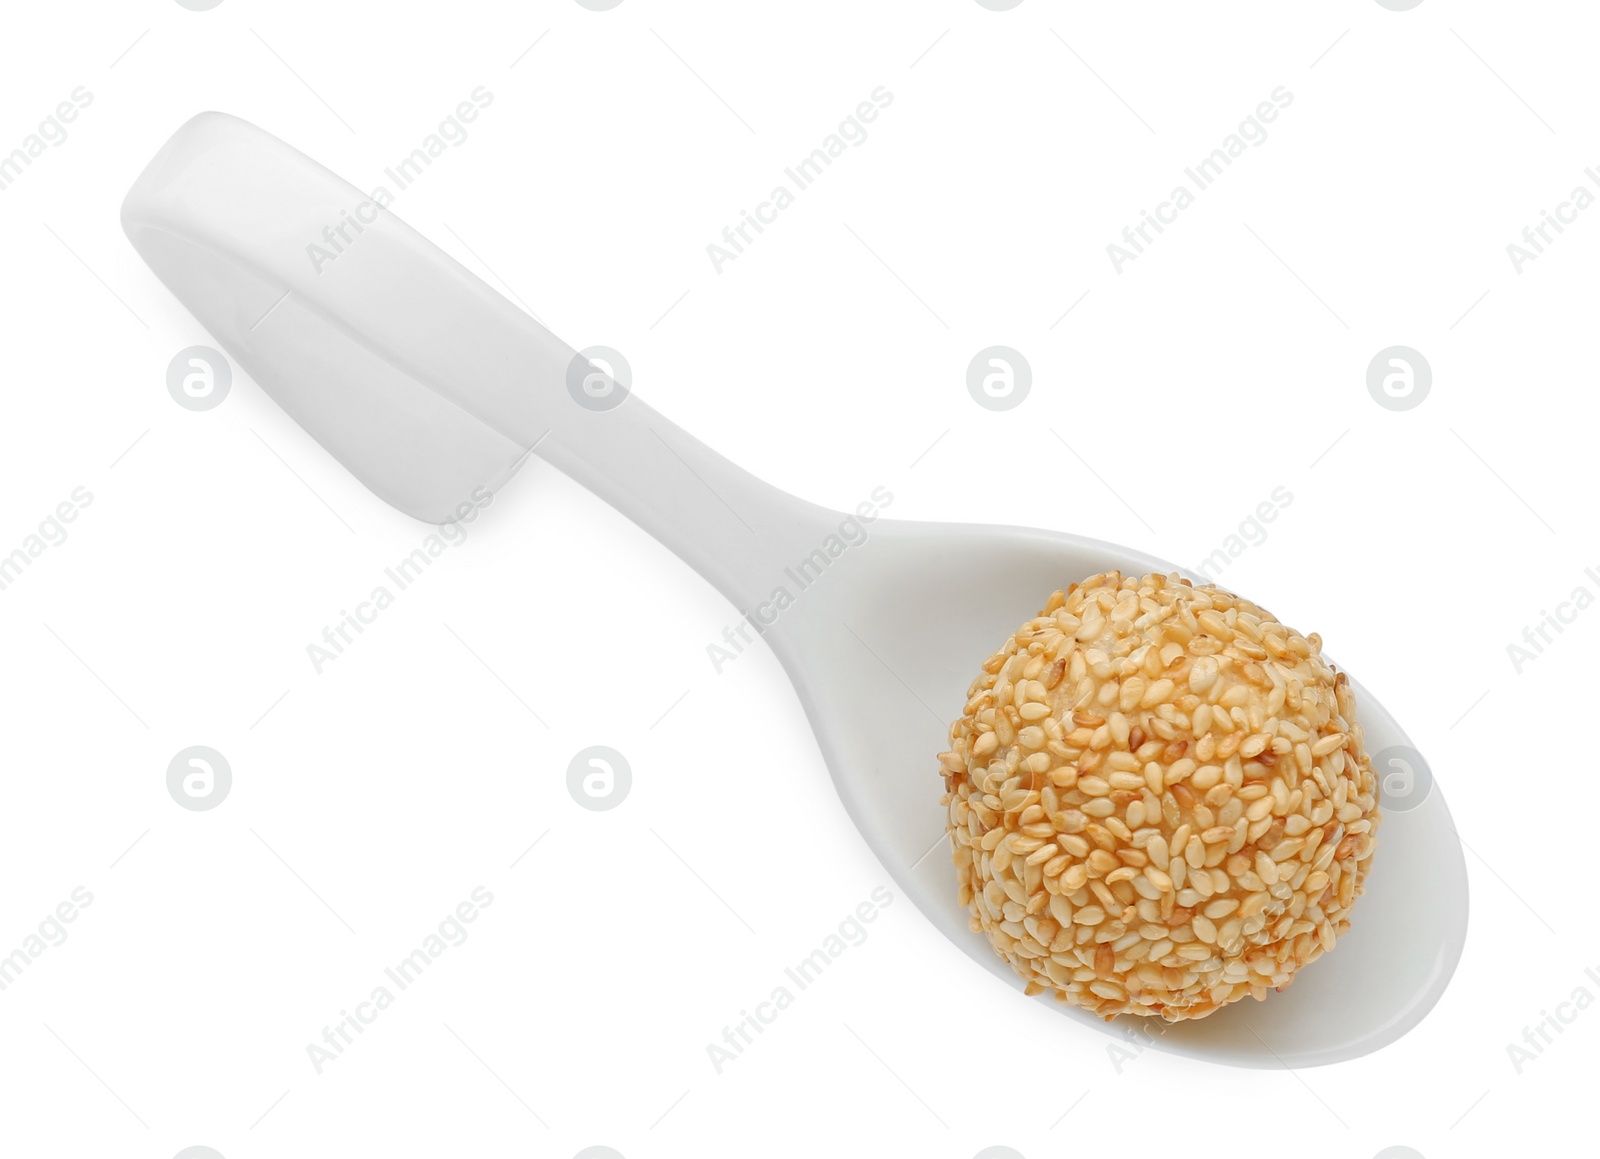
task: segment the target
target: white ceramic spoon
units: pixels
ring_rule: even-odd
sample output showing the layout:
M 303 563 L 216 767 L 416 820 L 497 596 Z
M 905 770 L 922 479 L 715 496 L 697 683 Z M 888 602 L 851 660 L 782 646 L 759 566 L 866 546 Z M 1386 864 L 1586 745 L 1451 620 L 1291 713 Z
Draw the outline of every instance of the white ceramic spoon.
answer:
M 845 516 L 777 491 L 682 432 L 389 212 L 279 139 L 222 114 L 203 114 L 181 127 L 136 181 L 123 207 L 124 230 L 155 272 L 259 384 L 377 495 L 420 520 L 451 519 L 458 503 L 507 479 L 531 450 L 605 499 L 684 559 L 746 613 L 756 611 L 783 588 L 794 600 L 765 633 L 798 692 L 851 818 L 901 888 L 957 947 L 1020 992 L 1021 984 L 956 902 L 936 755 L 980 665 L 1056 588 L 1109 568 L 1137 574 L 1175 570 L 1169 562 L 1071 535 L 1017 528 L 875 520 L 868 535 L 802 589 L 798 566 L 838 533 Z M 1361 1056 L 1402 1036 L 1429 1011 L 1449 983 L 1467 928 L 1467 885 L 1462 855 L 1442 793 L 1436 788 L 1410 810 L 1388 809 L 1365 895 L 1334 952 L 1264 1003 L 1242 1002 L 1192 1024 L 1120 1019 L 1113 1025 L 1042 996 L 1041 1031 L 1064 1011 L 1077 1024 L 1120 1035 L 1131 1020 L 1154 1033 L 1150 1044 L 1162 1050 L 1236 1065 L 1274 1067 L 1322 1064 Z M 1371 752 L 1409 743 L 1396 721 L 1359 685 L 1355 686 Z M 957 962 L 918 964 L 968 976 Z M 1380 768 L 1390 789 L 1405 782 Z

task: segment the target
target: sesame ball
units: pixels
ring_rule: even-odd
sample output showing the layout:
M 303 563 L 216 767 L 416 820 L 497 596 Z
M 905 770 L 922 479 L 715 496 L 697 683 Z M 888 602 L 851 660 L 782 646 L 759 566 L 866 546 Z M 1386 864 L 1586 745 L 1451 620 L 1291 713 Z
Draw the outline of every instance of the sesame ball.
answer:
M 1129 577 L 1111 571 L 1059 591 L 982 666 L 940 761 L 960 904 L 1027 986 L 1106 1017 L 1127 1013 L 1175 1021 L 1202 1018 L 1233 1002 L 1287 987 L 1298 970 L 1334 947 L 1364 886 L 1380 818 L 1377 787 L 1348 679 L 1321 658 L 1321 638 L 1296 632 L 1256 605 L 1209 584 L 1196 586 L 1176 575 Z

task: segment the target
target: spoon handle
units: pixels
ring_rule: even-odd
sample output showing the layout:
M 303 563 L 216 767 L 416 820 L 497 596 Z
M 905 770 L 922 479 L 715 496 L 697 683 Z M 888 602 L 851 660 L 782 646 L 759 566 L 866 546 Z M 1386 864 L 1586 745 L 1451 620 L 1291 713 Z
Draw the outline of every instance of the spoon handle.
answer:
M 206 112 L 179 128 L 136 181 L 123 205 L 123 227 L 145 260 L 216 338 L 297 421 L 377 494 L 415 516 L 442 522 L 480 486 L 494 490 L 533 452 L 597 494 L 685 560 L 742 609 L 769 594 L 784 563 L 804 555 L 839 517 L 770 486 L 702 444 L 630 393 L 620 366 L 598 367 L 394 215 L 391 193 L 367 195 L 269 133 L 232 116 Z
M 549 434 L 534 448 L 536 453 L 637 523 L 706 578 L 741 609 L 747 609 L 770 594 L 784 564 L 802 556 L 839 517 L 769 485 L 708 447 L 634 396 L 607 412 L 585 412 L 573 404 L 561 384 L 539 383 L 539 392 L 550 398 Z M 540 325 L 524 316 L 528 326 Z

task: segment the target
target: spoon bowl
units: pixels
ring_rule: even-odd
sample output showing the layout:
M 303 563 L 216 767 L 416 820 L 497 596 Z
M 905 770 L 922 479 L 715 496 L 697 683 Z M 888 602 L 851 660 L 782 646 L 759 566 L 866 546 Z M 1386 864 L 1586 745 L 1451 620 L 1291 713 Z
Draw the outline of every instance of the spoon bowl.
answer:
M 887 520 L 868 503 L 845 515 L 779 492 L 694 439 L 634 396 L 621 369 L 564 343 L 384 208 L 348 223 L 367 197 L 285 143 L 237 118 L 208 112 L 183 125 L 141 173 L 123 204 L 123 228 L 152 269 L 271 396 L 380 498 L 430 523 L 451 520 L 479 489 L 498 489 L 530 454 L 537 454 L 618 508 L 704 575 L 765 635 L 794 683 L 842 800 L 865 839 L 909 898 L 954 943 L 1019 992 L 1022 984 L 958 905 L 937 759 L 982 662 L 1057 589 L 1099 572 L 1182 572 L 1163 561 L 1105 543 L 1039 530 Z M 1468 901 L 1464 862 L 1442 794 L 1396 721 L 1357 684 L 1358 712 L 1390 797 L 1366 891 L 1335 951 L 1263 1003 L 1237 1003 L 1199 1021 L 1171 1025 L 1139 1019 L 1156 1049 L 1254 1068 L 1313 1065 L 1356 1058 L 1400 1037 L 1427 1014 L 1447 986 L 1463 947 Z M 1084 1025 L 1114 1035 L 1124 1030 L 1077 1009 L 1040 998 Z M 331 263 L 310 254 L 335 226 L 345 242 Z
M 879 520 L 868 538 L 765 632 L 799 693 L 847 811 L 901 888 L 949 939 L 1017 991 L 1023 983 L 958 905 L 936 754 L 948 747 L 948 723 L 960 714 L 980 664 L 1059 587 L 1111 569 L 1134 575 L 1183 570 L 1138 552 L 1083 538 L 1021 528 Z M 1125 1017 L 1110 1023 L 1042 993 L 1035 1000 L 1121 1040 L 1130 1022 L 1150 1036 L 1148 1044 L 1173 1053 L 1249 1067 L 1310 1066 L 1358 1058 L 1397 1039 L 1421 1021 L 1442 994 L 1459 958 L 1465 937 L 1467 892 L 1464 860 L 1443 794 L 1412 781 L 1420 802 L 1386 810 L 1366 889 L 1334 951 L 1296 975 L 1293 985 L 1261 1002 L 1238 1002 L 1199 1020 L 1175 1023 Z M 1358 682 L 1353 682 L 1369 753 L 1414 747 L 1396 722 Z

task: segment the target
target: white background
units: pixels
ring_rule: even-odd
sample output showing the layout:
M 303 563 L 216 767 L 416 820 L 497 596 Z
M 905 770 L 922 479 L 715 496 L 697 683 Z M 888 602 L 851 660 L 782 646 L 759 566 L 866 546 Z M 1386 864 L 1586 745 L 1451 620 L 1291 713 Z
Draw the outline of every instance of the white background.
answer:
M 94 501 L 0 598 L 0 955 L 12 951 L 79 885 L 95 901 L 0 997 L 0 1154 L 167 1156 L 201 1143 L 232 1159 L 366 1155 L 568 1156 L 597 1143 L 627 1155 L 908 1154 L 962 1158 L 1002 1143 L 1031 1158 L 1125 1148 L 1364 1157 L 1404 1143 L 1427 1157 L 1500 1155 L 1575 1125 L 1595 1075 L 1600 1014 L 1586 1011 L 1519 1075 L 1506 1048 L 1581 985 L 1600 997 L 1600 945 L 1592 930 L 1593 610 L 1518 675 L 1505 648 L 1600 566 L 1592 515 L 1593 311 L 1600 211 L 1580 218 L 1518 275 L 1504 249 L 1599 164 L 1591 14 L 1580 4 L 1376 3 L 1091 6 L 1036 0 L 996 13 L 967 0 L 766 5 L 629 0 L 603 14 L 564 0 L 411 5 L 231 0 L 200 14 L 165 0 L 9 5 L 0 46 L 0 149 L 10 150 L 80 84 L 94 103 L 0 198 L 5 409 L 0 426 L 0 553 L 16 548 L 78 486 Z M 1469 847 L 1473 924 L 1454 985 L 1423 1025 L 1374 1057 L 1305 1072 L 1237 1071 L 1151 1052 L 1114 1066 L 1104 1037 L 1049 1017 L 976 967 L 899 896 L 852 949 L 720 1075 L 705 1049 L 888 878 L 849 825 L 782 671 L 763 645 L 716 675 L 704 648 L 737 613 L 641 531 L 535 459 L 450 553 L 319 677 L 304 649 L 428 531 L 377 501 L 239 373 L 221 408 L 191 414 L 166 394 L 165 367 L 182 347 L 213 342 L 144 267 L 119 231 L 120 198 L 161 141 L 198 110 L 237 113 L 370 189 L 479 84 L 495 101 L 394 209 L 572 343 L 624 350 L 640 394 L 689 431 L 787 490 L 845 509 L 886 485 L 902 518 L 1006 521 L 1084 532 L 1193 566 L 1281 484 L 1294 502 L 1222 578 L 1303 630 L 1317 630 L 1427 752 Z M 880 84 L 895 96 L 870 133 L 720 275 L 704 250 Z M 480 884 L 495 903 L 343 1056 L 316 1074 L 305 1049 Z M 1281 84 L 1294 96 L 1269 133 L 1120 275 L 1104 250 Z M 964 389 L 967 360 L 1001 342 L 1032 362 L 1033 394 L 1005 414 L 979 409 Z M 613 812 L 580 810 L 564 787 L 568 758 L 595 743 L 627 755 L 634 789 Z M 215 811 L 187 812 L 166 794 L 167 761 L 195 743 L 227 755 L 235 784 Z M 1367 394 L 1367 362 L 1392 343 L 1421 350 L 1435 378 L 1422 406 L 1395 414 Z

